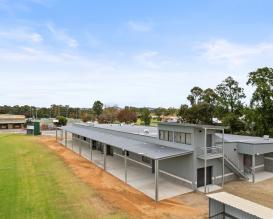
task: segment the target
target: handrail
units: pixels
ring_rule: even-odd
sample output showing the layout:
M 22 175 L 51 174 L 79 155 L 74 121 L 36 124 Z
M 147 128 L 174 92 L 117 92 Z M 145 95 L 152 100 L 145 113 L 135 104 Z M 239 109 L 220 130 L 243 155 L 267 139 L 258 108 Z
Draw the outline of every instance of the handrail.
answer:
M 233 161 L 230 159 L 229 158 L 225 153 L 224 155 L 225 159 L 229 161 L 232 165 L 235 165 L 233 166 L 239 170 L 241 171 L 239 172 L 242 172 L 242 170 L 240 170 L 239 166 L 240 165 L 235 164 L 234 161 Z
M 200 154 L 200 155 L 204 155 L 206 154 L 208 156 L 218 154 L 222 154 L 223 150 L 223 147 L 217 146 L 213 146 L 209 147 L 205 147 L 207 148 L 202 147 L 198 148 L 201 149 Z

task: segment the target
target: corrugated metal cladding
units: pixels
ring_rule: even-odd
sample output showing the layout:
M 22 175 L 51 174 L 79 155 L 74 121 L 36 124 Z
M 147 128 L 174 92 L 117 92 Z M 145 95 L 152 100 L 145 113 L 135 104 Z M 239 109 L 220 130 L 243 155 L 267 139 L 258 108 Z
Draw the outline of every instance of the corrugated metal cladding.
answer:
M 241 210 L 222 203 L 218 201 L 211 199 L 209 199 L 209 218 L 212 219 L 224 219 L 222 218 L 229 219 L 265 219 L 267 218 L 262 218 L 252 215 Z
M 266 158 L 265 156 L 264 161 L 264 167 L 265 171 L 273 172 L 273 158 Z

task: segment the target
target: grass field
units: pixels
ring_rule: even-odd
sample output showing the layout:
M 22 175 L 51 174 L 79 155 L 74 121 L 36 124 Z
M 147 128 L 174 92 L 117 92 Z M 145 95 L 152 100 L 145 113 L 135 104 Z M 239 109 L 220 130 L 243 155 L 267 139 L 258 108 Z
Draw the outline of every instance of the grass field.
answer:
M 19 135 L 9 135 L 0 135 L 0 218 L 93 218 L 125 218 L 126 216 L 118 210 L 110 207 L 87 185 L 77 178 L 59 157 L 42 144 L 37 143 L 36 137 Z

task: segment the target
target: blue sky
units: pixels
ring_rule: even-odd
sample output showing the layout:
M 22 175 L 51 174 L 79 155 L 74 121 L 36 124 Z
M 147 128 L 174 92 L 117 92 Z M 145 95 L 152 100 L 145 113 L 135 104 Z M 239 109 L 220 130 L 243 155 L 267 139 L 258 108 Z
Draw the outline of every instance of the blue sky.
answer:
M 14 1 L 10 0 L 0 0 L 0 104 L 16 105 L 29 104 L 40 106 L 48 106 L 53 103 L 66 104 L 73 106 L 88 107 L 94 100 L 99 99 L 107 105 L 118 105 L 178 107 L 181 103 L 187 103 L 186 97 L 193 86 L 199 86 L 204 89 L 209 87 L 213 88 L 228 76 L 233 76 L 245 89 L 248 101 L 253 90 L 245 85 L 248 73 L 259 67 L 267 66 L 272 67 L 273 49 L 273 18 L 272 14 L 273 2 L 260 0 L 198 0 L 194 1 L 172 0 L 117 0 L 113 1 L 99 0 L 95 1 L 33 0 Z

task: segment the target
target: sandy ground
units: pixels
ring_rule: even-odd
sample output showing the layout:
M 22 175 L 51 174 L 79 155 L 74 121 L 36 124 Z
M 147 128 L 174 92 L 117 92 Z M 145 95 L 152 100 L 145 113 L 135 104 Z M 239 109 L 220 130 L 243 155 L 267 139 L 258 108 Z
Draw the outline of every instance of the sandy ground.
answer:
M 94 165 L 87 160 L 78 156 L 78 155 L 68 149 L 65 148 L 55 141 L 55 138 L 43 136 L 39 138 L 39 142 L 43 143 L 47 146 L 63 159 L 66 164 L 73 170 L 74 174 L 80 178 L 94 189 L 103 200 L 111 204 L 113 207 L 118 208 L 125 212 L 129 215 L 134 218 L 192 218 L 196 219 L 207 218 L 207 200 L 204 195 L 196 193 L 191 193 L 180 196 L 177 198 L 168 199 L 157 203 L 140 192 L 98 167 Z
M 254 184 L 249 182 L 241 181 L 235 181 L 227 183 L 224 187 L 224 191 L 228 192 L 230 193 L 241 197 L 257 203 L 262 205 L 273 209 L 273 178 L 266 180 Z

